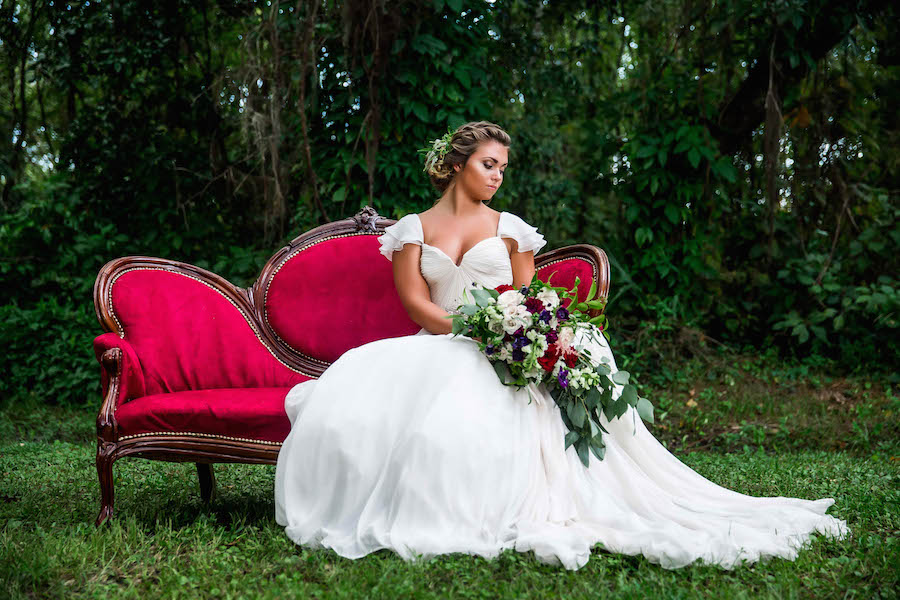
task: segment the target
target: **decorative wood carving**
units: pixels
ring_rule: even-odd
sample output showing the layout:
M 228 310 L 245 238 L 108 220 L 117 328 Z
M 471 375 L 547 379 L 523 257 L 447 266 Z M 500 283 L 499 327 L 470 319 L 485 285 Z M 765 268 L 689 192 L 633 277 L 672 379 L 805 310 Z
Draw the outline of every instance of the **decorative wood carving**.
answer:
M 186 275 L 199 280 L 220 292 L 244 313 L 250 324 L 277 358 L 298 371 L 317 377 L 328 367 L 327 363 L 312 360 L 283 342 L 268 325 L 264 312 L 265 292 L 270 281 L 281 265 L 298 250 L 337 236 L 352 235 L 378 235 L 397 221 L 379 216 L 371 207 L 366 206 L 352 217 L 320 226 L 300 235 L 273 255 L 263 268 L 256 282 L 248 288 L 239 288 L 217 274 L 186 263 L 148 256 L 127 256 L 110 261 L 100 271 L 93 287 L 95 312 L 104 331 L 117 333 L 122 338 L 125 334 L 114 315 L 111 292 L 115 279 L 125 271 L 136 268 L 160 269 Z M 174 462 L 196 462 L 203 502 L 210 502 L 215 494 L 215 479 L 211 463 L 227 463 L 276 464 L 281 444 L 261 440 L 257 442 L 187 435 L 149 435 L 119 440 L 115 416 L 116 400 L 121 383 L 124 358 L 121 348 L 111 348 L 102 354 L 101 363 L 110 380 L 97 419 L 97 434 L 98 446 L 96 462 L 101 492 L 101 507 L 96 522 L 98 527 L 114 515 L 113 462 L 127 456 Z M 535 258 L 536 269 L 563 259 L 576 258 L 588 262 L 598 283 L 598 294 L 607 298 L 609 285 L 609 265 L 606 254 L 600 249 L 586 244 L 579 244 L 550 251 Z

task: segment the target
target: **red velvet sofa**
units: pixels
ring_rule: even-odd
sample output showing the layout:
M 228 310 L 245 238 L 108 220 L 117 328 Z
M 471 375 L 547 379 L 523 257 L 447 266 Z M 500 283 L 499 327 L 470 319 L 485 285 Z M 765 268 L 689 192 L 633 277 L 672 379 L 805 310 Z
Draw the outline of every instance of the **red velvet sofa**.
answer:
M 351 218 L 329 223 L 304 233 L 271 257 L 253 286 L 240 289 L 216 274 L 185 263 L 143 256 L 122 257 L 109 262 L 101 269 L 94 286 L 95 309 L 104 333 L 94 340 L 95 355 L 101 364 L 103 398 L 97 421 L 98 448 L 96 462 L 101 487 L 101 508 L 95 524 L 100 525 L 114 514 L 113 462 L 125 456 L 196 462 L 203 501 L 210 501 L 216 488 L 211 463 L 235 462 L 273 464 L 290 427 L 283 401 L 291 386 L 319 375 L 346 350 L 378 339 L 413 334 L 420 329 L 406 314 L 393 285 L 391 263 L 379 254 L 376 238 L 393 222 L 366 206 Z M 536 256 L 539 277 L 544 278 L 554 271 L 553 284 L 571 286 L 577 275 L 584 283 L 597 279 L 601 297 L 608 295 L 609 269 L 606 254 L 592 245 L 573 245 Z

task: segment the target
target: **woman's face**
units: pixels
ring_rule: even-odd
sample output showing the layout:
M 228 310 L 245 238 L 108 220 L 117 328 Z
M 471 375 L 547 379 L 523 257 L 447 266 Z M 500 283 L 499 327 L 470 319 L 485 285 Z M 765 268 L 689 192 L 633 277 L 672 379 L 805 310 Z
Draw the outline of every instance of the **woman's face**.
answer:
M 460 165 L 454 165 L 457 175 L 455 176 L 456 184 L 470 196 L 480 201 L 490 200 L 502 183 L 508 162 L 508 148 L 495 140 L 489 140 L 481 143 L 476 151 L 468 159 L 463 169 Z

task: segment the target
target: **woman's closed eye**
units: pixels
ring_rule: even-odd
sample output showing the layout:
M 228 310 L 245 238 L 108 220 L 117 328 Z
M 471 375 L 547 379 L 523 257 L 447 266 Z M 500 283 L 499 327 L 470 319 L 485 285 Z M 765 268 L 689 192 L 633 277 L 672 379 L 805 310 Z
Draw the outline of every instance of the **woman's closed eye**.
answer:
M 489 163 L 485 163 L 484 166 L 488 169 L 490 169 L 494 166 Z M 500 170 L 500 174 L 504 176 L 505 170 Z

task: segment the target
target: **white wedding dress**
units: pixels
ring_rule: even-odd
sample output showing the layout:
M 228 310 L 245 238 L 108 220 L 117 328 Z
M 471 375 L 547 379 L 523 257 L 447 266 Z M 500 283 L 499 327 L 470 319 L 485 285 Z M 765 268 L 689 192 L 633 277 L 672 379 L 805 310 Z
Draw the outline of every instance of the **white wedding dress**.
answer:
M 469 338 L 427 334 L 423 329 L 419 334 L 376 341 L 346 352 L 317 379 L 299 384 L 289 391 L 284 406 L 293 426 L 278 456 L 275 481 L 276 521 L 297 545 L 330 548 L 344 557 L 357 558 L 387 547 L 409 561 L 457 551 L 492 558 L 505 549 L 533 551 L 538 560 L 576 570 L 586 564 L 593 547 L 631 555 L 640 554 L 666 568 L 678 568 L 699 560 L 725 568 L 771 556 L 794 559 L 814 531 L 841 539 L 849 532 L 845 522 L 825 513 L 835 500 L 747 496 L 716 485 L 680 462 L 651 435 L 632 407 L 622 418 L 601 422 L 607 429 L 605 458 L 584 467 L 572 446 L 564 450 L 565 427 L 554 402 L 543 386 L 530 404 L 528 391 L 502 385 L 487 358 Z M 475 282 L 491 287 L 512 283 L 510 260 L 503 237 L 515 238 L 521 252 L 543 247 L 543 236 L 517 216 L 503 212 L 497 234 L 474 245 L 457 265 L 439 249 L 424 243 L 420 218 L 412 213 L 386 229 L 379 241 L 387 259 L 407 242 L 422 245 L 421 269 L 435 303 L 450 311 L 457 307 L 461 294 Z M 604 337 L 597 343 L 582 339 L 595 359 L 604 355 L 615 372 L 615 361 Z

